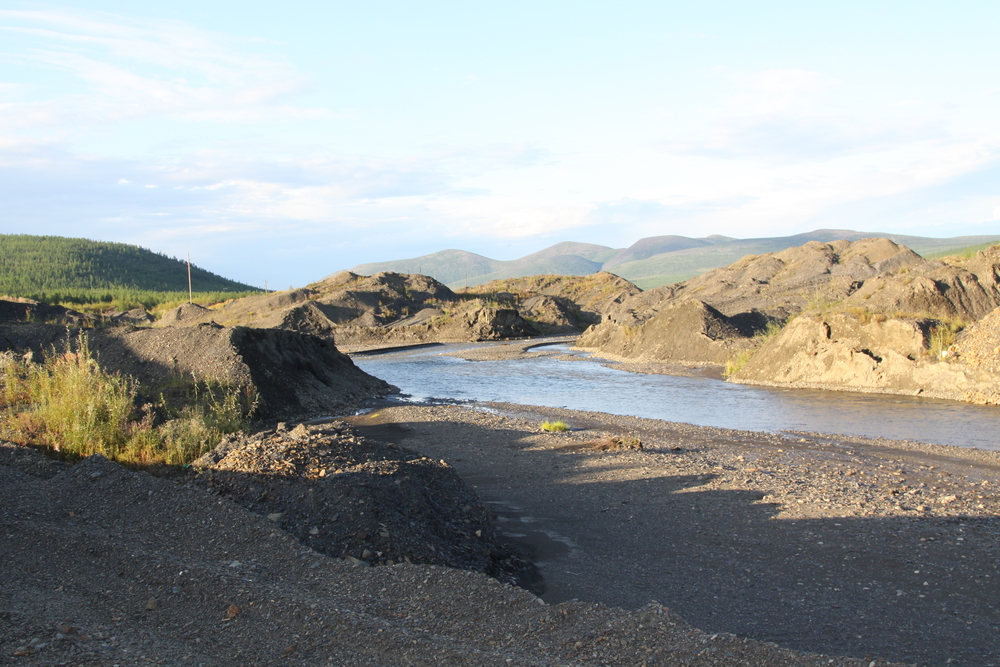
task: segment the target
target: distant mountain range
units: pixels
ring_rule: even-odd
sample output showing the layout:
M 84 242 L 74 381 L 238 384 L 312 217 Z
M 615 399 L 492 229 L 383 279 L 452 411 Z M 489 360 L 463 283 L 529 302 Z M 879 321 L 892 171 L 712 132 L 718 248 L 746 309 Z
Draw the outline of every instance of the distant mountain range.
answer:
M 478 285 L 492 280 L 545 274 L 564 275 L 586 275 L 605 270 L 627 279 L 644 289 L 675 283 L 732 263 L 745 256 L 775 252 L 812 241 L 828 242 L 840 239 L 855 241 L 863 238 L 884 237 L 906 246 L 923 256 L 938 255 L 1000 240 L 1000 236 L 967 236 L 947 238 L 934 238 L 882 233 L 824 229 L 792 236 L 740 239 L 714 235 L 702 238 L 669 235 L 644 238 L 622 250 L 588 243 L 564 242 L 515 260 L 495 260 L 474 253 L 450 249 L 415 258 L 357 265 L 352 271 L 365 276 L 388 270 L 400 273 L 418 273 L 431 276 L 453 288 Z

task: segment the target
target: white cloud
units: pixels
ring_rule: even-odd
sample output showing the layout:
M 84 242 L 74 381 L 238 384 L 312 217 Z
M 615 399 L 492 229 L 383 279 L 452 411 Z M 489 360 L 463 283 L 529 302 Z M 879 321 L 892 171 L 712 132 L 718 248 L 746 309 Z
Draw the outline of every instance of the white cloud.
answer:
M 200 29 L 180 21 L 134 19 L 112 14 L 66 9 L 32 11 L 0 10 L 0 34 L 7 36 L 0 48 L 0 61 L 39 72 L 34 85 L 18 87 L 21 99 L 0 109 L 3 120 L 14 120 L 22 127 L 69 125 L 77 127 L 151 116 L 171 116 L 189 120 L 223 122 L 251 122 L 329 117 L 328 110 L 303 108 L 287 103 L 288 98 L 310 87 L 310 82 L 286 58 L 268 53 L 272 46 L 260 40 L 241 39 Z M 66 74 L 77 82 L 75 94 L 66 92 L 63 86 L 51 91 L 46 88 L 44 72 Z
M 836 79 L 817 72 L 800 69 L 772 69 L 753 73 L 729 72 L 728 77 L 738 85 L 740 91 L 727 100 L 727 105 L 740 114 L 766 114 L 804 108 L 814 104 L 821 94 L 828 92 L 840 83 Z

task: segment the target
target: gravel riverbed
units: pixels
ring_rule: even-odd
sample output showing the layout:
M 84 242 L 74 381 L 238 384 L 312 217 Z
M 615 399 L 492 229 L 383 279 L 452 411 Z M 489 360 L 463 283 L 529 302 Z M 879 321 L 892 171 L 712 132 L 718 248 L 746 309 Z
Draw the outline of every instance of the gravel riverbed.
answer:
M 133 472 L 95 456 L 71 467 L 20 446 L 0 445 L 0 665 L 777 665 L 853 667 L 902 663 L 990 666 L 1000 654 L 997 607 L 999 459 L 993 452 L 811 434 L 780 435 L 734 431 L 607 415 L 509 405 L 465 406 L 385 405 L 340 423 L 275 429 L 273 444 L 248 443 L 281 459 L 263 464 L 239 458 L 215 474 L 213 485 L 226 479 L 221 471 L 287 471 L 281 491 L 235 500 L 186 476 L 159 477 Z M 497 537 L 535 560 L 540 577 L 526 583 L 535 593 L 472 571 L 405 562 L 409 542 L 383 543 L 382 526 L 367 517 L 366 538 L 346 532 L 319 551 L 307 545 L 326 536 L 324 521 L 339 485 L 312 500 L 305 484 L 356 470 L 395 481 L 411 464 L 428 469 L 427 480 L 461 477 L 496 518 Z M 469 502 L 441 517 L 465 541 L 484 529 L 454 518 L 469 512 Z M 372 465 L 344 460 L 345 452 L 380 452 L 374 442 L 392 443 L 400 454 L 378 454 Z M 563 419 L 575 429 L 566 433 L 539 432 L 541 419 Z M 615 436 L 641 439 L 644 449 L 607 449 Z M 367 481 L 366 508 L 384 481 Z M 328 520 L 351 522 L 350 510 Z M 383 524 L 392 537 L 404 525 Z M 339 437 L 352 447 L 333 451 Z M 314 439 L 326 449 L 309 452 Z
M 727 430 L 605 414 L 501 404 L 477 406 L 402 406 L 386 408 L 348 420 L 371 436 L 403 444 L 449 462 L 498 516 L 500 532 L 533 551 L 543 580 L 536 589 L 548 603 L 577 599 L 635 610 L 655 600 L 705 631 L 733 633 L 802 650 L 867 658 L 877 656 L 918 664 L 991 665 L 1000 657 L 1000 520 L 1000 456 L 995 452 L 915 443 L 808 433 L 778 434 Z M 600 451 L 593 446 L 617 435 L 639 437 L 643 450 Z M 541 421 L 561 419 L 574 429 L 565 433 L 541 432 Z

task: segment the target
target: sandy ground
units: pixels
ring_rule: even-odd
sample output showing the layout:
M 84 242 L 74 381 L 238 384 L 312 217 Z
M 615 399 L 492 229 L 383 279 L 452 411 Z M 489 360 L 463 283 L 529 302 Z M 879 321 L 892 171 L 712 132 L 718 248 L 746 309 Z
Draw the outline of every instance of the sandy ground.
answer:
M 369 436 L 414 448 L 451 464 L 494 511 L 507 538 L 533 550 L 542 578 L 533 587 L 550 604 L 574 599 L 636 610 L 655 599 L 706 632 L 726 632 L 802 650 L 870 659 L 874 656 L 927 665 L 994 665 L 1000 655 L 1000 455 L 994 452 L 893 441 L 803 433 L 784 435 L 729 430 L 555 409 L 493 404 L 478 406 L 389 406 L 348 420 Z M 596 451 L 592 444 L 614 435 L 640 437 L 643 450 Z M 574 429 L 556 435 L 539 431 L 541 420 L 563 419 Z

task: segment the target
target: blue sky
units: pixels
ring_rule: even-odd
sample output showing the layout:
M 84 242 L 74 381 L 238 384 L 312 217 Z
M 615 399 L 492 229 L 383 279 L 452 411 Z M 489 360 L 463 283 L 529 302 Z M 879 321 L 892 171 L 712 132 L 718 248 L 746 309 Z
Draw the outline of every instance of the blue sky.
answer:
M 220 2 L 125 3 L 108 0 L 65 5 L 0 1 L 0 232 L 78 236 L 143 245 L 254 285 L 299 286 L 353 265 L 457 248 L 508 260 L 568 239 L 622 248 L 645 236 L 668 234 L 750 237 L 784 235 L 828 227 L 934 236 L 1000 234 L 1000 10 L 998 2 L 622 2 Z

